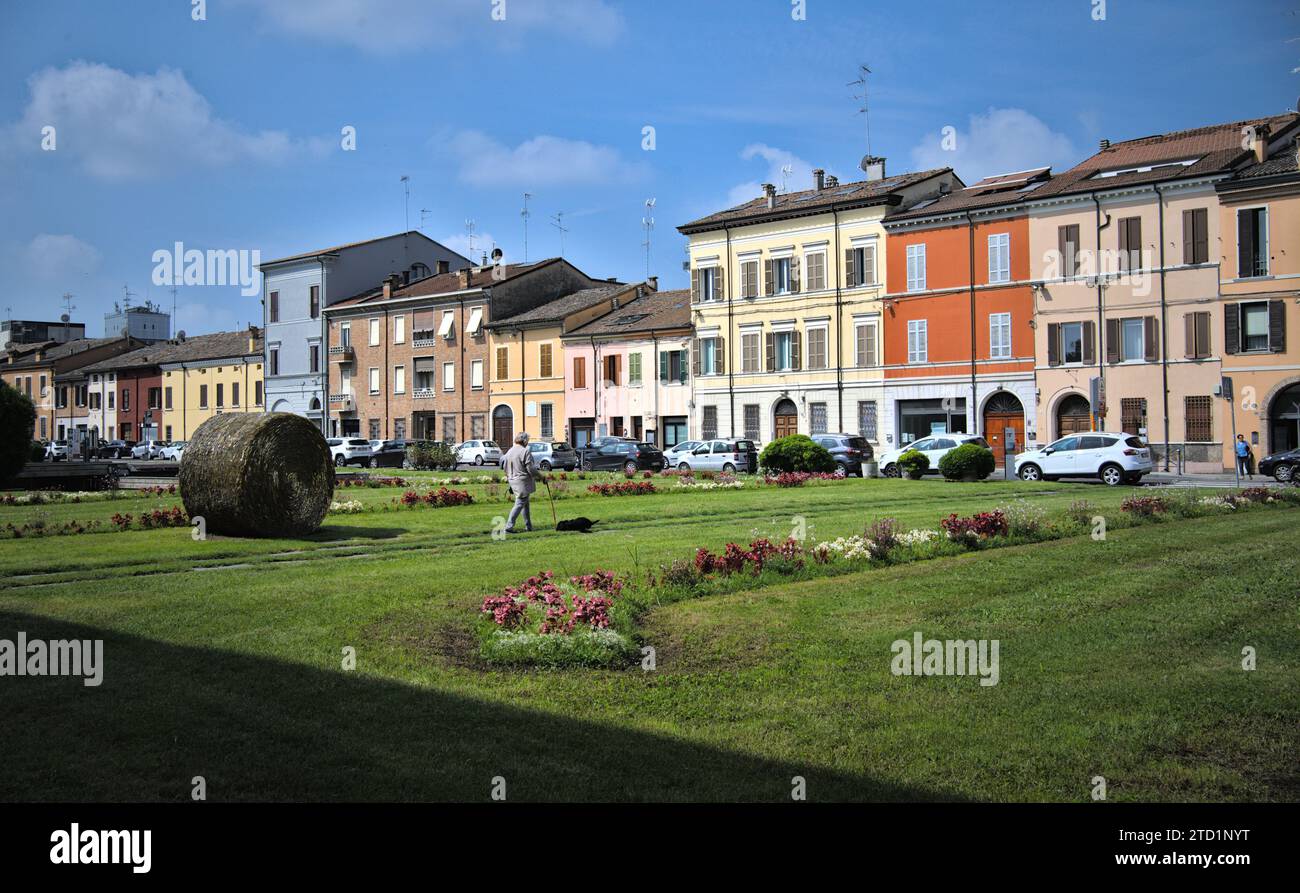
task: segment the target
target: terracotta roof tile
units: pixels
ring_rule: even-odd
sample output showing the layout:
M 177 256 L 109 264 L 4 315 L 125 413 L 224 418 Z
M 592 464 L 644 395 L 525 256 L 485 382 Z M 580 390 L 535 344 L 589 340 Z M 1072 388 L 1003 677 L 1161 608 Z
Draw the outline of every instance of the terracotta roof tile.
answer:
M 658 292 L 648 291 L 641 297 L 623 304 L 617 309 L 584 326 L 575 329 L 569 334 L 577 336 L 628 335 L 689 327 L 691 317 L 690 290 L 671 290 Z

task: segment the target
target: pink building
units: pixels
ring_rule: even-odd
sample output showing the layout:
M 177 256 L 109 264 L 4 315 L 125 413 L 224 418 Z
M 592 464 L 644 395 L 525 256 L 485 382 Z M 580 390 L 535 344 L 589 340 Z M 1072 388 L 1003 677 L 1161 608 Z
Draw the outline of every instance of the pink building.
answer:
M 690 295 L 686 290 L 660 292 L 647 290 L 640 296 L 564 336 L 565 392 L 568 438 L 575 447 L 583 447 L 594 438 L 607 435 L 632 437 L 668 447 L 688 438 L 688 424 L 691 413 L 691 375 L 698 358 L 692 358 Z

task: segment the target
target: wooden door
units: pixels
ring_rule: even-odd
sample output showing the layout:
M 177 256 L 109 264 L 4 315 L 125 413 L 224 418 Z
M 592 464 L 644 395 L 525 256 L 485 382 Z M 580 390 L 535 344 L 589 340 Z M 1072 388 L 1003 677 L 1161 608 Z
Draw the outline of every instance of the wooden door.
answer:
M 775 415 L 774 435 L 777 439 L 795 434 L 797 433 L 797 414 L 791 414 L 781 413 Z
M 986 413 L 984 423 L 984 435 L 994 454 L 997 467 L 1002 469 L 1007 447 L 1007 437 L 1012 438 L 1012 448 L 1016 453 L 1025 449 L 1025 427 L 1022 413 Z
M 493 416 L 493 439 L 503 452 L 512 445 L 514 436 L 512 415 L 508 412 L 498 412 Z

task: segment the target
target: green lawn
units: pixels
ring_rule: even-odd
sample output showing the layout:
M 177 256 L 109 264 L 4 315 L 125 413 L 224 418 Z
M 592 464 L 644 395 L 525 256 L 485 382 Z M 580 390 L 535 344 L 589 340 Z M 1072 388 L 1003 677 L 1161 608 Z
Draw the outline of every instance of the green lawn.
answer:
M 104 638 L 105 682 L 96 690 L 71 679 L 0 678 L 6 756 L 0 763 L 0 799 L 188 799 L 192 777 L 203 775 L 210 799 L 486 799 L 494 776 L 505 777 L 510 800 L 788 799 L 792 776 L 807 778 L 809 799 L 1087 800 L 1093 775 L 1106 776 L 1111 800 L 1300 799 L 1295 763 L 1300 737 L 1299 558 L 1294 508 L 1260 507 L 1233 515 L 1112 530 L 1103 543 L 1082 537 L 763 587 L 664 605 L 645 616 L 642 634 L 657 651 L 658 670 L 494 670 L 478 661 L 474 611 L 484 595 L 545 568 L 566 575 L 604 566 L 639 578 L 662 563 L 758 536 L 784 538 L 802 517 L 815 541 L 861 532 L 865 522 L 889 515 L 908 527 L 933 527 L 947 513 L 971 514 L 1023 495 L 1055 512 L 1082 498 L 1113 518 L 1128 490 L 1081 485 L 867 480 L 783 490 L 683 491 L 632 497 L 590 497 L 575 479 L 556 510 L 601 519 L 590 536 L 543 531 L 498 542 L 488 533 L 509 502 L 474 482 L 474 506 L 395 509 L 396 490 L 344 489 L 335 498 L 360 500 L 373 510 L 330 518 L 322 532 L 306 541 L 192 540 L 188 528 L 0 541 L 0 638 Z M 891 642 L 919 630 L 928 638 L 995 638 L 1001 642 L 1001 682 L 982 688 L 975 677 L 897 677 L 890 674 Z M 100 503 L 0 508 L 0 524 L 98 518 L 179 504 L 175 497 L 144 497 Z M 344 646 L 357 649 L 357 671 L 339 668 Z M 1258 652 L 1258 670 L 1239 668 L 1246 644 Z M 533 520 L 549 528 L 549 507 L 538 500 Z

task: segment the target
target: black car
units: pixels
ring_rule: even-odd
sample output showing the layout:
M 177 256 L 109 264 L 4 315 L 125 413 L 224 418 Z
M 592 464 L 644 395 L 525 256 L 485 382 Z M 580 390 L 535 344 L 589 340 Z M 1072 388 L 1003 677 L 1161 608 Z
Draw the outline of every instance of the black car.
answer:
M 836 433 L 812 436 L 814 441 L 828 450 L 845 475 L 863 476 L 863 463 L 873 461 L 874 455 L 873 450 L 869 442 L 862 436 Z
M 1295 481 L 1295 472 L 1300 463 L 1300 447 L 1288 451 L 1272 454 L 1260 459 L 1257 465 L 1258 472 L 1262 475 L 1271 475 L 1279 482 L 1289 483 Z
M 381 442 L 380 446 L 372 450 L 372 454 L 368 463 L 370 468 L 391 467 L 400 468 L 405 466 L 408 448 L 415 445 L 414 441 L 398 440 L 387 440 Z
M 131 459 L 132 450 L 136 445 L 134 441 L 112 440 L 101 443 L 97 452 L 97 458 L 104 459 Z
M 659 471 L 665 467 L 664 454 L 653 444 L 633 440 L 615 439 L 602 439 L 606 442 L 593 449 L 589 447 L 582 451 L 582 470 L 620 470 L 631 473 L 641 470 Z

